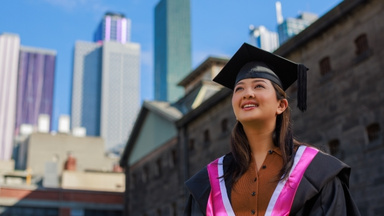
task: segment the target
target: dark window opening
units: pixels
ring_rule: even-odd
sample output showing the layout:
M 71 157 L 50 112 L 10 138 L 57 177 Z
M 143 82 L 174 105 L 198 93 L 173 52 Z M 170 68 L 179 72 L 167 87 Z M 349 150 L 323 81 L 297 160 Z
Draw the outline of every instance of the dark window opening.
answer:
M 328 145 L 330 152 L 331 155 L 337 155 L 335 154 L 339 153 L 340 149 L 340 144 L 339 140 L 335 139 L 333 140 L 331 140 L 328 144 Z
M 176 165 L 177 163 L 177 152 L 174 148 L 171 153 L 172 154 L 171 158 L 172 156 L 172 161 L 173 165 Z
M 332 68 L 331 69 L 330 58 L 328 57 L 324 57 L 319 63 L 320 68 L 320 72 L 323 76 L 331 72 Z
M 368 135 L 368 139 L 370 143 L 371 142 L 378 140 L 380 135 L 380 125 L 378 123 L 374 123 L 367 126 L 366 130 Z
M 190 152 L 191 150 L 192 152 L 195 148 L 195 144 L 194 139 L 190 139 L 189 142 L 188 146 L 189 144 L 188 148 L 189 147 Z
M 209 143 L 210 141 L 210 135 L 209 130 L 205 130 L 204 133 L 204 141 L 205 143 Z
M 221 123 L 221 127 L 222 133 L 226 133 L 228 130 L 228 119 L 223 119 Z
M 156 172 L 157 176 L 161 176 L 162 174 L 162 162 L 160 157 L 156 162 Z
M 362 34 L 355 39 L 356 52 L 355 50 L 356 55 L 360 55 L 363 54 L 369 50 L 367 35 L 366 34 Z

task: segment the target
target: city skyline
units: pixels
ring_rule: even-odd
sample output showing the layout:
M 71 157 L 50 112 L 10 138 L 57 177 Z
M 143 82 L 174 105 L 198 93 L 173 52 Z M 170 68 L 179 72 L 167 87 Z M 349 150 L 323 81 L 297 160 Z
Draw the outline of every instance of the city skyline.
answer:
M 29 1 L 25 0 L 18 2 L 6 1 L 0 9 L 0 18 L 8 22 L 0 22 L 0 33 L 8 32 L 20 35 L 21 45 L 56 50 L 58 56 L 56 70 L 53 128 L 57 128 L 58 116 L 62 114 L 70 114 L 70 90 L 72 86 L 73 59 L 73 51 L 76 40 L 92 41 L 93 33 L 101 18 L 109 10 L 123 13 L 132 22 L 131 33 L 132 31 L 131 42 L 140 43 L 142 49 L 141 72 L 141 84 L 142 100 L 153 99 L 153 43 L 154 8 L 159 0 L 151 0 L 146 2 L 132 1 L 116 2 L 112 5 L 107 1 L 74 1 L 45 0 Z M 277 25 L 275 7 L 275 2 L 259 2 L 247 0 L 240 4 L 234 1 L 224 3 L 217 0 L 207 2 L 191 1 L 192 64 L 192 69 L 209 55 L 220 56 L 230 56 L 242 42 L 248 42 L 248 27 L 251 24 L 256 26 L 263 25 L 274 32 Z M 296 17 L 300 11 L 308 11 L 321 16 L 342 1 L 339 0 L 328 0 L 320 2 L 314 0 L 308 1 L 303 0 L 292 2 L 285 0 L 282 3 L 283 18 Z

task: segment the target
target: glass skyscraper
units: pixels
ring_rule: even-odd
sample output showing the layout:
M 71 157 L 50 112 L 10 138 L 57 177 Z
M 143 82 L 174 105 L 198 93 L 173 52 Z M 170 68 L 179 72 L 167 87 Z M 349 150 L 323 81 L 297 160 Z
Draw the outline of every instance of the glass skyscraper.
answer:
M 17 74 L 19 53 L 20 43 L 20 39 L 18 35 L 5 33 L 0 35 L 0 160 L 10 160 L 12 155 L 14 131 L 16 108 L 17 78 Z
M 54 81 L 56 58 L 56 51 L 22 46 L 20 49 L 19 59 L 18 76 L 16 114 L 15 134 L 18 136 L 21 124 L 29 124 L 36 128 L 37 128 L 39 115 L 43 114 L 47 114 L 50 120 L 52 119 L 53 101 Z
M 183 88 L 176 85 L 191 72 L 191 43 L 190 20 L 190 0 L 161 0 L 155 7 L 155 22 L 154 57 L 154 100 L 174 102 L 182 96 L 184 92 Z

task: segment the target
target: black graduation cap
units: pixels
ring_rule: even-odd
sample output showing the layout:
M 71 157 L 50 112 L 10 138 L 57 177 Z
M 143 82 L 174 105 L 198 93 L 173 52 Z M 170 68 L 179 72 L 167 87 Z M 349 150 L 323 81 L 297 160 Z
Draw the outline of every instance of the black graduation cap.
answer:
M 268 79 L 277 84 L 285 91 L 298 79 L 298 99 L 297 97 L 298 107 L 301 111 L 306 111 L 307 81 L 306 73 L 308 69 L 303 64 L 299 64 L 274 54 L 258 48 L 246 43 L 244 43 L 213 80 L 214 81 L 228 88 L 233 90 L 237 82 L 246 78 L 263 78 Z

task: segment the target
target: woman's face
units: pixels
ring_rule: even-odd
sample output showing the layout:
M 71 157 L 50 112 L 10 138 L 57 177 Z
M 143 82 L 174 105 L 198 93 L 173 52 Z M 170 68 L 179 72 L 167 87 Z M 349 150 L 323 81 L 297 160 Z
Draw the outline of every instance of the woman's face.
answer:
M 275 121 L 276 116 L 281 113 L 287 108 L 288 104 L 286 99 L 278 100 L 276 96 L 276 92 L 270 80 L 265 79 L 261 78 L 247 78 L 239 81 L 235 86 L 232 98 L 232 105 L 234 113 L 238 121 L 239 121 L 243 124 L 254 121 L 264 122 L 267 121 Z

